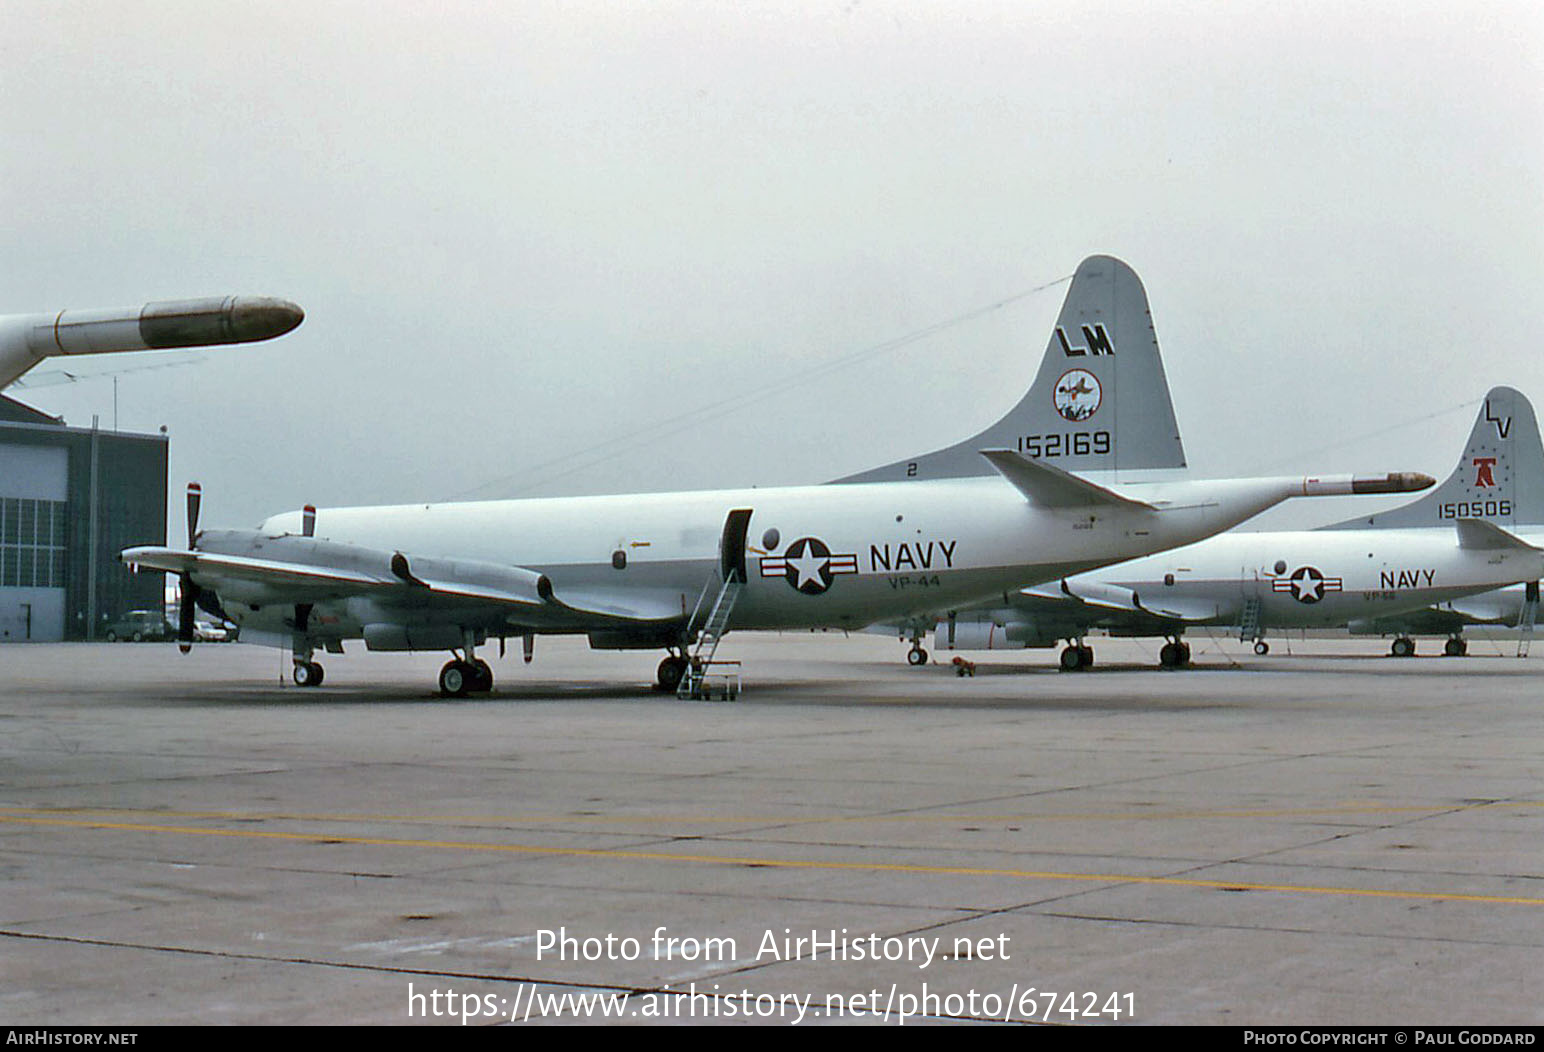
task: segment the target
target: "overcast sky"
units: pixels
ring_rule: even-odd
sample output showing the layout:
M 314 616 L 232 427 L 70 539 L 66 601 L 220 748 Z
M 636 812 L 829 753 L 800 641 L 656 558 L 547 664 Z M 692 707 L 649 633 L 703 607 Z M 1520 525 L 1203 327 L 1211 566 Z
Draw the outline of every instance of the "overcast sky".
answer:
M 307 310 L 304 326 L 277 342 L 202 354 L 200 365 L 119 375 L 118 425 L 171 432 L 171 483 L 203 482 L 206 525 L 245 525 L 294 506 L 815 482 L 953 442 L 997 418 L 1028 386 L 1066 286 L 1061 285 L 883 354 L 863 350 L 1068 275 L 1090 253 L 1122 256 L 1145 280 L 1193 474 L 1411 470 L 1448 474 L 1483 392 L 1504 382 L 1544 403 L 1544 21 L 1537 3 L 781 2 L 444 3 L 0 1 L 0 311 L 17 313 L 224 294 L 282 295 Z M 10 392 L 76 425 L 113 424 L 112 380 Z M 1318 505 L 1314 521 L 1339 520 L 1369 505 Z M 162 360 L 149 355 L 100 361 L 121 369 Z M 753 392 L 732 414 L 715 407 Z

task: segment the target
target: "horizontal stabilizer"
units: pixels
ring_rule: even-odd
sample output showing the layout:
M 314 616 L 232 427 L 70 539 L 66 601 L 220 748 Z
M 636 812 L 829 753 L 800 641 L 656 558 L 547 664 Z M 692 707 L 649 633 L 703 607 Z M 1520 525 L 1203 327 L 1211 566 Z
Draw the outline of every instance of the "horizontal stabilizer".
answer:
M 1460 548 L 1472 550 L 1508 550 L 1534 552 L 1541 551 L 1514 533 L 1485 520 L 1468 518 L 1455 520 Z
M 1033 503 L 1049 509 L 1072 509 L 1103 506 L 1134 508 L 1152 511 L 1157 510 L 1153 505 L 1133 499 L 1041 461 L 1029 458 L 1015 451 L 1006 449 L 988 449 L 980 452 L 1001 475 Z

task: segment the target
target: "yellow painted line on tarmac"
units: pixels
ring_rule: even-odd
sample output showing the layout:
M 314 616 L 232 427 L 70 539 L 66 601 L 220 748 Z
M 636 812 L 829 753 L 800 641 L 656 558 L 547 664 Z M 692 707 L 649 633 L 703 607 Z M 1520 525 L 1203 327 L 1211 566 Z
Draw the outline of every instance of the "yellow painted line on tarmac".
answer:
M 495 843 L 340 836 L 334 834 L 201 828 L 24 816 L 0 813 L 0 824 L 101 829 L 117 831 L 310 843 L 483 852 L 561 857 L 726 865 L 799 870 L 868 872 L 1128 884 L 1307 895 L 1331 895 L 1425 901 L 1447 901 L 1544 907 L 1544 898 L 1388 889 L 1310 886 L 1123 874 L 1081 873 L 954 866 L 938 866 L 894 863 L 797 860 L 744 856 L 722 856 L 634 850 L 588 849 Z
M 875 823 L 880 824 L 990 822 L 1146 821 L 1216 819 L 1305 818 L 1367 815 L 1438 814 L 1514 808 L 1527 809 L 1544 807 L 1544 801 L 1483 801 L 1475 803 L 1439 802 L 1423 805 L 1348 804 L 1309 808 L 1242 809 L 1179 811 L 954 814 L 855 815 L 789 814 L 776 815 L 634 814 L 423 815 L 216 811 L 182 811 L 122 808 L 0 808 L 0 816 L 76 816 L 95 815 L 242 821 L 317 821 L 419 823 L 480 825 L 559 824 L 705 824 L 746 823 L 769 824 Z

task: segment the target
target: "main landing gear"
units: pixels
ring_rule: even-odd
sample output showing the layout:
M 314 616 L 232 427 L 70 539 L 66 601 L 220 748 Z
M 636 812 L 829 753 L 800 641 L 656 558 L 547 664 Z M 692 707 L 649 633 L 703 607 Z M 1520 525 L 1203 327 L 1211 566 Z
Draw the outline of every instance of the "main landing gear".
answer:
M 662 660 L 658 668 L 655 689 L 660 692 L 674 694 L 685 674 L 690 660 L 683 654 L 671 654 Z
M 1465 656 L 1467 653 L 1467 641 L 1460 636 L 1455 636 L 1450 638 L 1445 642 L 1444 649 L 1444 656 Z
M 1083 644 L 1081 640 L 1075 640 L 1061 651 L 1059 664 L 1060 670 L 1066 672 L 1081 671 L 1092 667 L 1094 660 L 1094 653 L 1092 648 Z
M 1180 638 L 1173 638 L 1162 646 L 1159 653 L 1160 666 L 1165 669 L 1176 669 L 1188 666 L 1191 659 L 1191 647 Z
M 1416 646 L 1413 640 L 1407 636 L 1401 636 L 1394 639 L 1391 646 L 1390 656 L 1402 658 L 1414 656 L 1416 650 Z
M 446 697 L 463 697 L 470 693 L 485 693 L 491 691 L 493 683 L 493 676 L 491 668 L 484 660 L 474 658 L 470 661 L 455 659 L 443 666 L 439 674 L 438 681 L 441 694 Z
M 488 693 L 493 687 L 493 675 L 490 665 L 475 656 L 475 633 L 465 629 L 462 656 L 456 657 L 441 668 L 438 679 L 440 693 L 445 697 L 463 697 L 470 693 Z
M 297 687 L 319 687 L 323 681 L 324 673 L 322 666 L 312 660 L 314 651 L 308 632 L 309 619 L 312 608 L 311 604 L 297 604 L 294 608 L 292 644 L 292 678 Z

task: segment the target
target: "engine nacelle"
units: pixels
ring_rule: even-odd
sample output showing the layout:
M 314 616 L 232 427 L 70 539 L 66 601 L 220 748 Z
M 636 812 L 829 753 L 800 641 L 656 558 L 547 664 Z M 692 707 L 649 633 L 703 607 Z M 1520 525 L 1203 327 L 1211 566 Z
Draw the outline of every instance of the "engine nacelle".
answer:
M 952 627 L 947 621 L 939 622 L 935 628 L 933 645 L 935 650 L 941 652 L 960 650 L 1006 650 L 1036 647 L 1043 648 L 1054 647 L 1062 636 L 1051 634 L 1031 620 L 1018 620 L 999 623 L 992 621 L 956 621 Z
M 369 651 L 398 651 L 453 650 L 464 645 L 464 634 L 460 628 L 450 625 L 423 624 L 413 625 L 394 623 L 371 623 L 363 626 L 363 639 Z M 486 641 L 486 633 L 479 629 L 474 634 L 474 645 L 480 645 Z
M 679 629 L 659 628 L 640 630 L 611 630 L 588 632 L 587 636 L 590 647 L 596 650 L 613 650 L 660 649 L 678 645 L 682 641 Z

